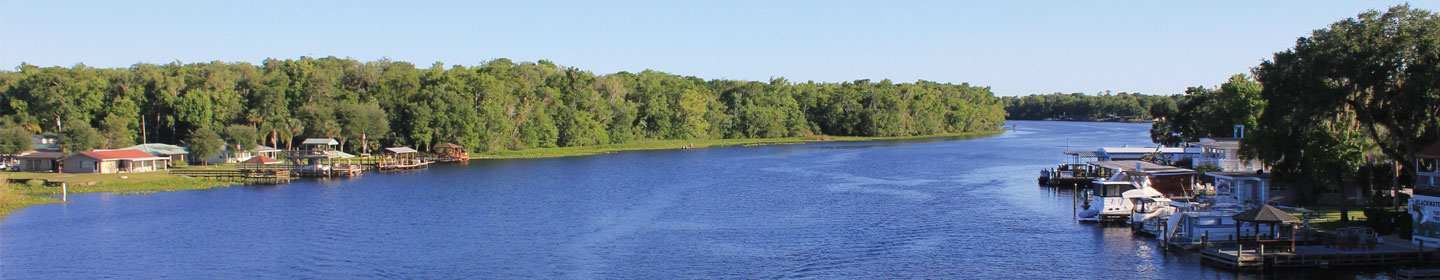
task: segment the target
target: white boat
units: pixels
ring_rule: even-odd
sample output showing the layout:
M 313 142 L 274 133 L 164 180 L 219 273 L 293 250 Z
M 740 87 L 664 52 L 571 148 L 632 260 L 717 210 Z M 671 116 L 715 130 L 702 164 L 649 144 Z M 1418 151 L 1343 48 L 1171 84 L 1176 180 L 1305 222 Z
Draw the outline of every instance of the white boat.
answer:
M 1113 176 L 1102 181 L 1097 181 L 1092 184 L 1092 189 L 1088 191 L 1085 210 L 1079 212 L 1077 218 L 1082 221 L 1097 222 L 1126 222 L 1131 219 L 1136 203 L 1142 199 L 1165 199 L 1164 194 L 1157 191 L 1149 185 L 1149 181 L 1141 172 L 1119 172 Z
M 1132 202 L 1134 206 L 1129 222 L 1133 230 L 1138 233 L 1142 233 L 1154 236 L 1159 236 L 1163 234 L 1164 225 L 1173 214 L 1178 211 L 1183 211 L 1190 208 L 1191 202 L 1173 201 L 1171 199 L 1162 197 L 1155 198 L 1147 197 L 1137 198 Z

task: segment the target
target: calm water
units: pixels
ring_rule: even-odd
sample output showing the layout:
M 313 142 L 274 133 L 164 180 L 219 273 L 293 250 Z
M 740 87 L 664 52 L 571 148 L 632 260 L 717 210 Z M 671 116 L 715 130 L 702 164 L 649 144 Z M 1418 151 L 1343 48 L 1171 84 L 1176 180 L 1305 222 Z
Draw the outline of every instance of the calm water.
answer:
M 370 174 L 348 180 L 300 181 L 285 186 L 248 186 L 142 195 L 85 194 L 71 196 L 72 203 L 30 207 L 0 221 L 0 279 L 179 278 L 186 279 L 317 278 L 646 278 L 1050 278 L 1121 279 L 1188 278 L 1385 278 L 1376 272 L 1324 271 L 1239 275 L 1202 266 L 1192 253 L 1164 253 L 1152 239 L 1131 236 L 1129 229 L 1076 223 L 1072 217 L 1071 192 L 1035 186 L 1036 170 L 1064 161 L 1061 151 L 1125 145 L 1148 145 L 1148 124 L 1045 122 L 1014 121 L 1019 130 L 981 139 L 812 144 L 637 152 L 559 159 L 480 161 L 400 174 Z

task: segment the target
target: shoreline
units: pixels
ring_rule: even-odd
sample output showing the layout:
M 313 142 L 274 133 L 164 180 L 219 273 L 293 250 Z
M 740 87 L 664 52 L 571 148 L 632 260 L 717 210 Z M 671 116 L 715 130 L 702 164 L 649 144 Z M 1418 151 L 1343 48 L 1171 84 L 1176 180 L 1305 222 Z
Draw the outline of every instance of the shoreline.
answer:
M 480 153 L 471 156 L 471 160 L 530 159 L 553 158 L 598 155 L 629 151 L 667 150 L 680 149 L 685 146 L 693 144 L 696 149 L 714 147 L 772 145 L 800 144 L 822 142 L 851 142 L 905 140 L 943 138 L 979 138 L 997 135 L 1006 131 L 1006 128 L 993 130 L 913 136 L 870 137 L 856 136 L 828 136 L 820 135 L 808 137 L 768 138 L 679 140 L 641 140 L 628 143 L 587 146 L 547 148 L 541 148 Z
M 30 206 L 68 202 L 49 196 L 61 194 L 61 188 L 27 183 L 9 183 L 10 180 L 30 181 L 35 180 L 61 181 L 75 184 L 67 187 L 70 194 L 92 193 L 145 194 L 159 192 L 206 189 L 244 185 L 231 182 L 174 176 L 165 171 L 145 172 L 147 173 L 89 174 L 15 172 L 0 173 L 0 189 L 8 189 L 8 193 L 0 190 L 0 196 L 11 196 L 10 201 L 0 207 L 0 221 L 10 214 Z M 696 149 L 715 147 L 799 144 L 821 142 L 853 142 L 953 138 L 960 140 L 988 137 L 1004 133 L 1006 128 L 982 131 L 913 136 L 875 137 L 845 136 L 827 136 L 821 135 L 805 137 L 737 139 L 670 140 L 645 140 L 628 143 L 593 146 L 544 148 L 483 153 L 471 156 L 471 160 L 533 159 L 572 157 L 608 154 L 629 151 L 666 150 L 677 149 L 693 144 Z M 224 165 L 186 166 L 176 169 L 205 169 L 230 168 Z

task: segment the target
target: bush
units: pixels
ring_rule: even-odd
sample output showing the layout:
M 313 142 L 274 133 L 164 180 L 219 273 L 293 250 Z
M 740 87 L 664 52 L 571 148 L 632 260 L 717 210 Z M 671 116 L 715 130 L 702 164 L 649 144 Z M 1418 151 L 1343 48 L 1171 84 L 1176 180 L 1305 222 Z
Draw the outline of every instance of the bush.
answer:
M 1387 235 L 1393 233 L 1396 225 L 1394 219 L 1399 216 L 1383 208 L 1374 207 L 1364 209 L 1363 212 L 1366 218 L 1366 225 L 1374 229 L 1377 234 L 1382 235 Z
M 41 179 L 33 179 L 26 181 L 26 185 L 33 187 L 39 187 L 44 185 L 45 181 Z

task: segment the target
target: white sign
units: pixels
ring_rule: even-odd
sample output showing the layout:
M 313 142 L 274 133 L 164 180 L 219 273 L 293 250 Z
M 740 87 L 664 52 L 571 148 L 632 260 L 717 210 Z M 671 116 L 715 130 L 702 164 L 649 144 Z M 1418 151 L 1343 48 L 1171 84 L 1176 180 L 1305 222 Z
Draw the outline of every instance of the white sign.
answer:
M 1435 248 L 1440 248 L 1440 197 L 1420 195 L 1416 195 L 1411 198 L 1409 211 L 1412 216 L 1413 233 L 1412 242 L 1417 245 L 1424 241 L 1424 247 Z

